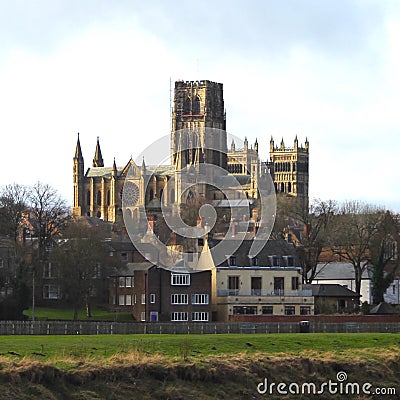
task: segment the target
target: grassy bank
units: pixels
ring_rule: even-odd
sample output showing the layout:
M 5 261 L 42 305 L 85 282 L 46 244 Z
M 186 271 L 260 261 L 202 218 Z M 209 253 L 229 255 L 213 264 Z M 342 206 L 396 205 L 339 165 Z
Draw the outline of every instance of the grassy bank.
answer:
M 395 388 L 398 395 L 383 396 L 387 399 L 397 399 L 400 392 L 400 334 L 301 334 L 251 335 L 131 335 L 77 336 L 9 336 L 0 338 L 0 381 L 1 399 L 77 399 L 84 400 L 105 399 L 109 400 L 144 399 L 206 399 L 306 399 L 313 398 L 336 399 L 378 399 L 383 397 L 366 396 L 343 396 L 326 394 L 322 397 L 306 395 L 259 395 L 256 388 L 266 377 L 271 382 L 313 382 L 317 384 L 336 379 L 337 372 L 346 371 L 349 382 L 369 382 L 375 387 Z

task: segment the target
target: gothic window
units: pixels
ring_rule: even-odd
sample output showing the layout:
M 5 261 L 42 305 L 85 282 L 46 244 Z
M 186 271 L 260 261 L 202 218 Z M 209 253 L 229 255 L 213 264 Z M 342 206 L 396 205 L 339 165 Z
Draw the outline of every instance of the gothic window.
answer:
M 150 189 L 149 196 L 149 201 L 153 200 L 154 196 L 154 192 L 153 189 Z
M 282 193 L 285 192 L 285 185 L 282 181 L 281 186 L 281 190 L 280 190 Z
M 292 187 L 291 182 L 288 182 L 288 192 L 289 194 L 292 190 Z
M 107 205 L 110 206 L 110 190 L 108 190 L 107 193 Z
M 197 96 L 194 98 L 193 105 L 193 114 L 195 115 L 199 115 L 200 113 L 200 100 L 199 96 Z
M 90 206 L 91 200 L 90 192 L 88 189 L 86 198 L 87 202 L 86 201 L 87 206 Z
M 99 212 L 101 211 L 97 212 L 97 217 L 100 218 L 101 218 L 101 213 Z
M 100 206 L 101 206 L 101 191 L 98 191 L 97 194 L 97 205 Z
M 183 109 L 183 113 L 184 115 L 188 115 L 191 114 L 191 101 L 190 97 L 187 97 L 184 101 Z

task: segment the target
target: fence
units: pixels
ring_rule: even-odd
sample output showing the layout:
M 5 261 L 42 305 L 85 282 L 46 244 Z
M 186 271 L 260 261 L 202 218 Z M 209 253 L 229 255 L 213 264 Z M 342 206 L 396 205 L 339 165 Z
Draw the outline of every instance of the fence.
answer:
M 172 323 L 98 322 L 46 321 L 0 321 L 0 335 L 88 335 L 111 334 L 213 334 L 248 333 L 295 333 L 300 331 L 299 323 L 293 322 L 285 322 L 253 323 L 251 329 L 244 329 L 240 322 L 228 323 Z M 358 322 L 360 323 L 329 323 L 315 322 L 311 321 L 309 328 L 311 332 L 324 332 L 328 333 L 345 332 L 377 332 L 400 333 L 400 322 L 372 323 Z

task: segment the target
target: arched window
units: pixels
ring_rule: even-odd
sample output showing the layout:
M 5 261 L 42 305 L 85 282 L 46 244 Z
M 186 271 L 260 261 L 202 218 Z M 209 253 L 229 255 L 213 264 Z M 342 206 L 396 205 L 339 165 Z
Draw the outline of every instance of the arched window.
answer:
M 184 101 L 183 109 L 183 113 L 184 115 L 188 115 L 191 114 L 191 101 L 190 97 L 187 97 Z
M 175 202 L 175 193 L 174 189 L 171 189 L 170 192 L 170 202 L 173 203 Z
M 97 205 L 100 206 L 101 206 L 102 201 L 101 196 L 101 191 L 98 191 L 97 194 Z
M 89 192 L 89 190 L 87 191 L 86 202 L 87 206 L 90 206 L 91 202 L 90 190 Z
M 97 212 L 97 217 L 100 218 L 101 218 L 101 213 L 99 212 L 101 211 Z
M 200 100 L 199 96 L 197 96 L 194 98 L 193 105 L 193 112 L 191 112 L 195 115 L 199 115 L 200 113 Z
M 153 189 L 150 189 L 149 196 L 149 201 L 153 200 L 154 196 L 154 192 Z
M 282 181 L 281 186 L 281 190 L 280 190 L 282 193 L 285 192 L 285 185 Z
M 110 190 L 108 190 L 107 193 L 107 206 L 110 206 Z
M 287 185 L 288 189 L 288 193 L 290 193 L 292 191 L 292 187 L 291 182 L 288 182 L 288 187 Z

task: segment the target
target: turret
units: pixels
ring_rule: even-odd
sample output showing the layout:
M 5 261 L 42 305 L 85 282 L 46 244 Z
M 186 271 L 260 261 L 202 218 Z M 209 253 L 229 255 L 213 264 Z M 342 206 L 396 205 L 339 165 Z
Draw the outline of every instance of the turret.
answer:
M 233 139 L 232 138 L 231 148 L 231 152 L 235 152 L 235 143 Z
M 244 150 L 247 151 L 248 149 L 248 142 L 247 137 L 245 137 L 244 144 Z
M 282 138 L 280 146 L 280 149 L 283 150 L 285 149 L 285 146 L 283 138 Z
M 100 148 L 99 137 L 97 137 L 97 142 L 96 146 L 95 155 L 93 161 L 93 167 L 104 167 L 104 162 L 102 156 L 101 150 Z
M 270 144 L 270 152 L 272 153 L 274 150 L 274 140 L 272 136 L 271 135 Z
M 254 149 L 258 154 L 258 142 L 257 137 L 254 145 Z
M 306 136 L 305 147 L 305 149 L 308 153 L 309 149 L 309 142 Z
M 294 141 L 294 150 L 297 150 L 298 148 L 298 141 L 297 134 Z

